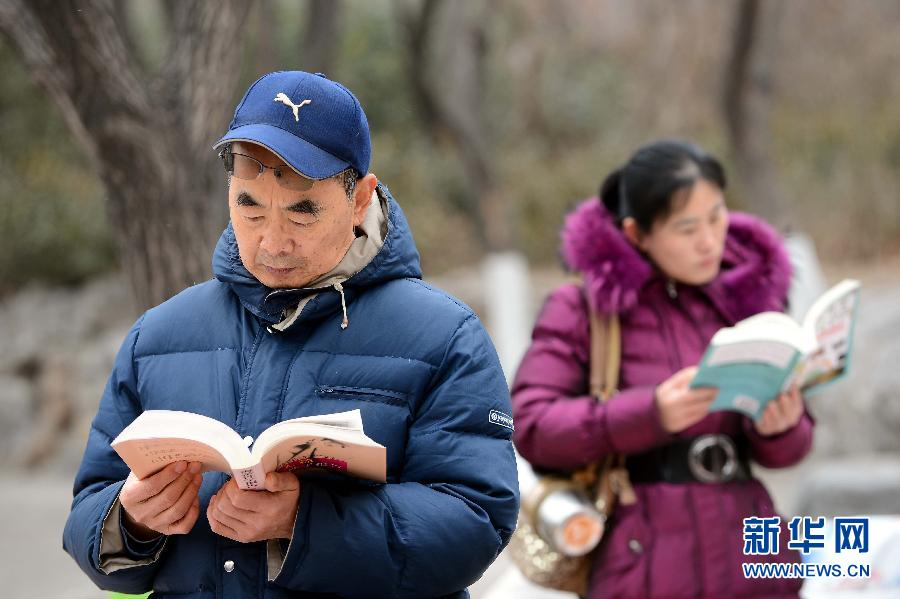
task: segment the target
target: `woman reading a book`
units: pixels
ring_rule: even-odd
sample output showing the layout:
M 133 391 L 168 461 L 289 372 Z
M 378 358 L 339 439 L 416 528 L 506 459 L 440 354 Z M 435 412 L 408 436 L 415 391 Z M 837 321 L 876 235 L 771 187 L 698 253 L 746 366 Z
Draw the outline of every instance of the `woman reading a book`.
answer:
M 757 421 L 734 411 L 709 411 L 716 389 L 688 387 L 713 333 L 758 312 L 784 309 L 791 273 L 787 254 L 774 230 L 753 216 L 728 211 L 724 202 L 725 173 L 717 160 L 691 143 L 662 140 L 639 149 L 624 166 L 607 175 L 598 197 L 585 201 L 568 216 L 562 235 L 563 256 L 569 267 L 583 275 L 583 284 L 568 284 L 552 292 L 536 323 L 532 342 L 513 384 L 516 447 L 539 470 L 571 471 L 614 454 L 625 454 L 630 483 L 623 491 L 596 554 L 590 581 L 589 597 L 797 596 L 800 579 L 745 579 L 741 562 L 799 562 L 798 553 L 788 549 L 785 523 L 762 555 L 745 555 L 744 518 L 776 516 L 772 501 L 762 484 L 751 476 L 749 460 L 770 468 L 789 467 L 802 459 L 811 447 L 813 424 L 796 389 L 774 399 Z M 590 310 L 601 316 L 617 315 L 621 326 L 621 360 L 618 391 L 604 403 L 588 394 Z

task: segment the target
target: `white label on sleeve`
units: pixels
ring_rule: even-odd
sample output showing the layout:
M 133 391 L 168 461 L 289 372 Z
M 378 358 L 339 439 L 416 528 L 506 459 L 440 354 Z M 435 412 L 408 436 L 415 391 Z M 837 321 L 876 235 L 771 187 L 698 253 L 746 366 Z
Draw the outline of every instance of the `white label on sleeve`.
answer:
M 514 431 L 513 421 L 512 417 L 502 412 L 495 410 L 491 410 L 489 414 L 489 421 L 494 424 L 508 428 Z

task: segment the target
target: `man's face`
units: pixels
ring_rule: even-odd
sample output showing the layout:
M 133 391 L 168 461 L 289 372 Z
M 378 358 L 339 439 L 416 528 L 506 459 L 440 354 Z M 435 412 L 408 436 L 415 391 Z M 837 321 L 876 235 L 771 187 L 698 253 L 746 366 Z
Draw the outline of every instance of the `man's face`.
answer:
M 307 190 L 297 191 L 280 186 L 272 169 L 264 169 L 263 175 L 251 180 L 231 176 L 229 191 L 229 211 L 242 263 L 249 272 L 263 284 L 271 288 L 301 288 L 333 269 L 342 259 L 354 238 L 354 227 L 361 224 L 377 181 L 371 173 L 359 181 L 352 201 L 348 200 L 345 189 L 339 180 L 333 178 L 314 182 Z M 284 165 L 283 160 L 257 144 L 234 142 L 232 152 L 252 157 L 269 167 Z

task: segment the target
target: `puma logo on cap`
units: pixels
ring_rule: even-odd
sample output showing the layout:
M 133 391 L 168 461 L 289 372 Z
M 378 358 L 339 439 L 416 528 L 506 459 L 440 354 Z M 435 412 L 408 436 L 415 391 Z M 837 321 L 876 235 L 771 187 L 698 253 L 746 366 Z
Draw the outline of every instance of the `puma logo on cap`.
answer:
M 312 104 L 310 99 L 303 100 L 300 104 L 294 104 L 285 93 L 281 92 L 275 96 L 273 101 L 282 103 L 291 108 L 296 122 L 299 122 L 299 109 L 307 104 Z

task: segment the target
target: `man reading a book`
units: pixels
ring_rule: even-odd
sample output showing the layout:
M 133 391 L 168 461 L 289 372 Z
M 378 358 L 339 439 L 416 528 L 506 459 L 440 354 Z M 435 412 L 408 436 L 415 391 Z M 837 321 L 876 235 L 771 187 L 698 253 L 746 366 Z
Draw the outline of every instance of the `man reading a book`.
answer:
M 496 353 L 477 316 L 465 305 L 421 281 L 418 253 L 400 205 L 369 170 L 371 149 L 367 119 L 352 92 L 319 74 L 276 71 L 253 83 L 238 106 L 227 133 L 215 145 L 227 173 L 230 220 L 213 255 L 214 278 L 184 291 L 143 314 L 122 344 L 90 433 L 64 535 L 64 547 L 99 587 L 122 592 L 154 592 L 154 597 L 462 597 L 506 545 L 517 520 L 518 492 L 509 395 Z M 177 410 L 208 416 L 233 428 L 249 444 L 273 424 L 294 418 L 359 410 L 367 436 L 387 448 L 385 484 L 329 472 L 268 472 L 262 490 L 243 490 L 228 475 L 201 467 L 202 458 L 183 453 L 158 456 L 163 469 L 139 479 L 111 448 L 111 440 L 146 410 Z

